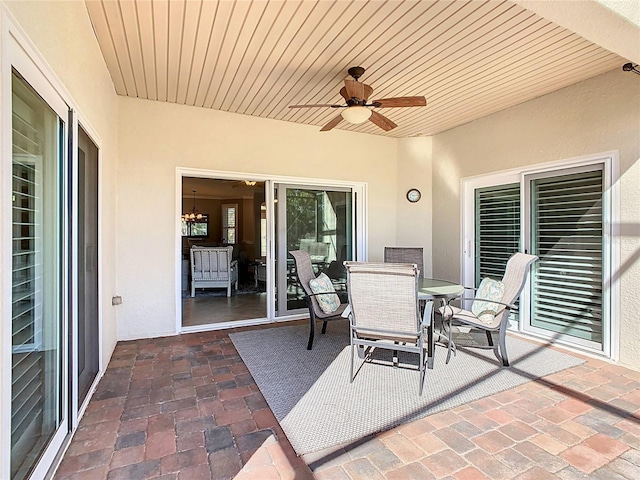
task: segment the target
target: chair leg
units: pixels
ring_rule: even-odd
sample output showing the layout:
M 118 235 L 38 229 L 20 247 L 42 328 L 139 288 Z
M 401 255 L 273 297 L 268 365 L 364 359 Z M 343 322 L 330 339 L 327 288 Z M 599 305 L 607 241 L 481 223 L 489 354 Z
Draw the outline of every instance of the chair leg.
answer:
M 425 377 L 425 373 L 426 369 L 425 368 L 424 349 L 422 347 L 420 352 L 419 367 L 420 368 L 419 375 L 420 382 L 419 387 L 419 396 L 421 396 L 423 391 L 423 386 Z
M 351 343 L 350 354 L 351 359 L 350 360 L 350 383 L 354 382 L 353 381 L 354 361 L 354 345 L 352 341 Z
M 308 343 L 307 348 L 307 350 L 312 350 L 313 343 L 314 339 L 315 329 L 315 318 L 312 316 L 310 316 L 310 331 Z
M 499 341 L 500 345 L 500 355 L 502 362 L 503 366 L 507 367 L 509 366 L 509 362 L 506 349 L 506 333 L 507 332 L 502 330 L 501 328 Z
M 457 354 L 457 348 L 453 340 L 452 335 L 452 327 L 451 318 L 449 316 L 446 328 L 444 327 L 445 323 L 444 317 L 442 321 L 443 328 L 448 329 L 447 334 L 447 353 L 446 364 L 448 364 L 453 351 L 455 357 Z
M 490 346 L 494 346 L 492 335 L 491 331 L 487 330 L 485 330 L 486 335 L 489 347 Z
M 327 323 L 329 322 L 325 321 L 324 320 L 322 329 L 321 333 L 324 334 L 326 333 L 327 325 Z

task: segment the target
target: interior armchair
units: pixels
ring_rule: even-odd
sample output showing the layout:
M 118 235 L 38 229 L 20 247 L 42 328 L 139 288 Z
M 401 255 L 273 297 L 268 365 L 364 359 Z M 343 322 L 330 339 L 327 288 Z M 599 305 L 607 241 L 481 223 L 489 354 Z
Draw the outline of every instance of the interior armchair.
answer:
M 301 250 L 289 251 L 294 260 L 298 282 L 304 291 L 309 311 L 310 327 L 310 332 L 307 346 L 307 350 L 311 350 L 314 342 L 316 320 L 323 321 L 322 334 L 325 334 L 328 321 L 337 320 L 347 320 L 341 316 L 348 304 L 343 303 L 339 296 L 336 294 L 330 279 L 326 274 L 321 273 L 316 277 L 313 267 L 311 256 L 307 251 Z
M 232 285 L 238 290 L 238 269 L 237 260 L 232 260 L 233 246 L 221 247 L 198 247 L 194 246 L 190 250 L 191 280 L 191 297 L 194 297 L 196 288 L 227 288 L 227 297 L 231 297 Z
M 453 344 L 451 340 L 452 326 L 461 325 L 485 331 L 488 344 L 487 346 L 473 345 L 478 348 L 488 348 L 493 349 L 494 353 L 503 366 L 509 366 L 509 362 L 506 347 L 506 333 L 508 326 L 510 312 L 515 308 L 515 304 L 526 283 L 531 266 L 539 257 L 523 253 L 516 253 L 510 257 L 507 263 L 505 273 L 501 281 L 497 281 L 489 278 L 483 279 L 478 289 L 468 287 L 464 288 L 477 292 L 474 298 L 465 298 L 461 300 L 473 300 L 471 310 L 466 310 L 451 306 L 446 306 L 439 309 L 449 333 L 447 364 L 450 358 Z M 492 332 L 499 332 L 499 345 L 494 345 Z

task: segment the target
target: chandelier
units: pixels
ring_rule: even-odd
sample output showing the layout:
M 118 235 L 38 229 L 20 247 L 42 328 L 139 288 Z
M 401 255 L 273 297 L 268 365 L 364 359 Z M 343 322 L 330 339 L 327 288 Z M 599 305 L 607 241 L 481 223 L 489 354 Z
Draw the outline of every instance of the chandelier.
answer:
M 196 209 L 195 204 L 195 198 L 196 190 L 193 190 L 193 206 L 190 212 L 185 213 L 182 215 L 182 219 L 186 222 L 188 223 L 192 223 L 197 221 L 201 221 L 203 218 L 203 214 L 202 214 Z

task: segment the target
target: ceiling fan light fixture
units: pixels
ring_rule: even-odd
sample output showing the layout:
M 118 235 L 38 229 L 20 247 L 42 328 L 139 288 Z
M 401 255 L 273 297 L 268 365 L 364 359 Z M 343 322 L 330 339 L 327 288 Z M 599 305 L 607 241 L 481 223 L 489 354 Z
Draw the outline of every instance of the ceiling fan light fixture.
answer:
M 363 106 L 355 105 L 356 106 L 351 106 L 342 111 L 341 114 L 344 120 L 350 123 L 355 124 L 359 124 L 363 123 L 369 119 L 372 113 L 372 111 L 368 108 Z

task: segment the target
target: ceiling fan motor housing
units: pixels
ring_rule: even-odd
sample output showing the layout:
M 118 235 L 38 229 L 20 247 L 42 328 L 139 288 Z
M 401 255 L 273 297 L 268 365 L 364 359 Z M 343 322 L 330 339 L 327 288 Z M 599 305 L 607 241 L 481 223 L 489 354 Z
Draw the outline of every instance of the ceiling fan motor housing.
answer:
M 355 106 L 368 106 L 370 105 L 366 105 L 366 101 L 361 99 L 358 99 L 357 97 L 353 97 L 348 100 L 346 100 L 346 103 L 348 107 Z
M 356 67 L 352 67 L 348 69 L 348 74 L 353 77 L 356 81 L 364 74 L 365 70 L 363 67 L 357 66 Z

